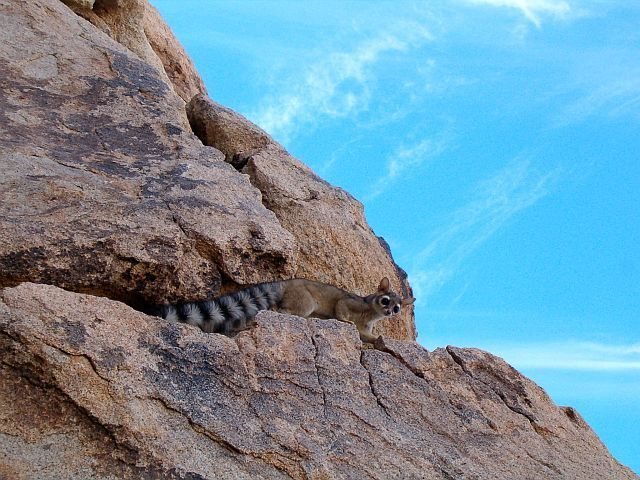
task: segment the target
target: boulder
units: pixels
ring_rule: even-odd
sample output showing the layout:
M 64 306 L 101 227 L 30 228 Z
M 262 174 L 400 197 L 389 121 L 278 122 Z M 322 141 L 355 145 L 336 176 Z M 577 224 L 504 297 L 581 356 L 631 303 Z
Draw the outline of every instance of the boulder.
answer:
M 394 288 L 409 297 L 411 293 L 404 274 L 366 223 L 361 204 L 341 190 L 326 183 L 272 141 L 266 133 L 231 111 L 215 104 L 199 93 L 189 104 L 189 120 L 183 101 L 176 93 L 182 86 L 186 96 L 201 89 L 169 81 L 166 74 L 173 75 L 168 65 L 184 65 L 181 50 L 170 42 L 164 45 L 166 73 L 150 45 L 158 45 L 164 24 L 144 0 L 99 1 L 90 5 L 67 0 L 73 10 L 56 0 L 39 0 L 29 3 L 2 1 L 0 63 L 3 67 L 0 165 L 7 173 L 0 182 L 0 287 L 27 281 L 51 283 L 73 291 L 102 295 L 134 305 L 203 298 L 230 291 L 247 284 L 299 276 L 330 283 L 361 295 L 372 293 L 383 276 L 390 276 Z M 416 338 L 412 309 L 407 309 L 400 318 L 380 323 L 379 333 L 400 339 Z M 202 130 L 222 133 L 212 141 Z M 209 146 L 205 146 L 191 131 L 191 126 Z M 234 158 L 244 162 L 240 169 Z
M 155 69 L 161 77 L 171 85 L 176 93 L 187 103 L 196 94 L 207 92 L 205 87 L 191 60 L 155 8 L 146 0 L 63 0 L 72 10 L 121 44 Z
M 395 264 L 385 240 L 377 237 L 367 224 L 362 204 L 345 191 L 330 184 L 319 177 L 308 167 L 290 155 L 265 132 L 240 115 L 201 94 L 194 97 L 187 106 L 188 117 L 194 131 L 205 144 L 212 146 L 223 152 L 227 161 L 240 171 L 248 174 L 251 182 L 262 194 L 263 204 L 276 215 L 281 225 L 294 235 L 299 246 L 296 276 L 332 284 L 363 296 L 374 292 L 383 276 L 391 279 L 392 289 L 408 299 L 413 295 L 405 272 Z M 378 323 L 377 333 L 400 339 L 416 339 L 413 306 L 405 309 L 396 317 Z
M 154 7 L 145 0 L 144 5 L 143 28 L 149 44 L 162 63 L 163 68 L 171 83 L 175 92 L 186 102 L 198 94 L 206 93 L 206 88 L 192 61 L 176 38 L 171 30 Z
M 357 478 L 484 479 L 638 479 L 628 469 L 618 464 L 574 409 L 555 406 L 545 392 L 500 359 L 480 350 L 448 347 L 429 352 L 413 342 L 385 341 L 375 349 L 362 349 L 355 327 L 332 320 L 305 319 L 269 312 L 259 314 L 256 327 L 231 338 L 147 316 L 113 300 L 68 292 L 48 285 L 24 284 L 0 292 L 0 471 L 6 478 L 125 479 L 151 478 L 210 479 L 298 478 L 321 479 Z
M 20 2 L 0 0 L 0 63 L 3 73 L 0 83 L 0 164 L 3 174 L 0 178 L 0 286 L 14 285 L 25 280 L 54 284 L 70 290 L 107 296 L 133 304 L 202 297 L 241 285 L 277 278 L 289 278 L 295 271 L 298 247 L 292 234 L 282 227 L 274 213 L 264 207 L 260 193 L 245 176 L 226 163 L 220 151 L 204 146 L 191 132 L 182 102 L 155 69 L 55 0 Z

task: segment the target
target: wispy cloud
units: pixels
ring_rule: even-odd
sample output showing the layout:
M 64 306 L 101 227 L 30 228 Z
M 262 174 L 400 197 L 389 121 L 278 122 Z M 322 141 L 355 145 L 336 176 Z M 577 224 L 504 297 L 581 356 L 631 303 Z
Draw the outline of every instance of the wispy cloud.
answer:
M 566 106 L 556 119 L 556 126 L 565 126 L 581 122 L 595 115 L 603 114 L 610 118 L 630 117 L 640 119 L 640 78 L 635 75 L 640 74 L 640 69 L 634 72 L 630 68 L 625 74 L 624 78 L 615 79 L 606 84 L 597 87 L 582 97 Z
M 386 172 L 380 176 L 372 186 L 364 198 L 366 202 L 374 199 L 383 193 L 399 179 L 403 177 L 430 162 L 440 155 L 447 149 L 449 142 L 448 136 L 445 132 L 435 137 L 423 139 L 413 143 L 401 145 L 392 151 L 386 161 Z
M 542 22 L 541 18 L 544 16 L 549 16 L 557 18 L 562 18 L 567 16 L 572 10 L 569 2 L 560 0 L 467 0 L 469 3 L 487 5 L 497 7 L 506 7 L 520 10 L 525 17 L 538 28 L 541 27 Z
M 424 302 L 452 278 L 459 269 L 464 260 L 468 257 L 518 213 L 531 206 L 547 195 L 560 177 L 562 170 L 558 168 L 547 172 L 538 172 L 528 160 L 518 160 L 476 186 L 472 200 L 451 215 L 451 220 L 433 234 L 431 239 L 417 256 L 408 272 L 418 302 Z
M 360 134 L 352 137 L 344 143 L 334 148 L 330 157 L 318 168 L 318 172 L 321 176 L 326 177 L 333 168 L 335 164 L 339 162 L 343 157 L 345 153 L 349 151 L 352 146 L 362 141 L 364 135 Z
M 423 27 L 416 23 L 402 25 L 362 42 L 350 51 L 329 52 L 307 68 L 300 78 L 288 78 L 282 82 L 283 92 L 269 96 L 255 112 L 249 115 L 256 123 L 280 140 L 286 142 L 301 129 L 330 118 L 346 117 L 367 109 L 376 77 L 375 67 L 385 53 L 407 51 L 432 39 L 431 34 Z
M 500 356 L 519 369 L 581 370 L 586 371 L 640 371 L 640 343 L 624 344 L 607 344 L 590 342 L 568 341 L 566 342 L 556 342 L 527 344 L 495 345 L 488 348 L 491 352 Z

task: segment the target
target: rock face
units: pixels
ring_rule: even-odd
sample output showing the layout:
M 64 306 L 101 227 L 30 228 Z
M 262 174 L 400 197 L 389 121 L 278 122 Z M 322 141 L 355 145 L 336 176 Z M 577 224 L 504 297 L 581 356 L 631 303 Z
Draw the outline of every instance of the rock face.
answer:
M 249 175 L 252 184 L 261 191 L 264 205 L 275 213 L 282 226 L 294 235 L 300 248 L 296 275 L 329 283 L 363 295 L 374 292 L 382 276 L 390 276 L 393 289 L 405 297 L 411 297 L 412 293 L 404 272 L 394 263 L 385 241 L 375 235 L 366 223 L 362 204 L 343 190 L 332 186 L 315 175 L 308 167 L 291 156 L 266 133 L 236 113 L 201 95 L 193 98 L 187 106 L 187 113 L 194 131 L 205 144 L 215 147 L 224 153 L 227 161 L 240 171 Z M 404 339 L 416 339 L 416 334 L 412 306 L 393 319 L 380 322 L 380 333 Z
M 195 94 L 207 92 L 205 87 L 192 62 L 169 28 L 160 16 L 156 9 L 145 0 L 63 0 L 71 9 L 134 53 L 141 59 L 156 69 L 157 73 L 172 86 L 175 92 L 187 103 Z
M 203 333 L 194 327 L 168 323 L 107 299 L 71 293 L 52 286 L 25 284 L 0 293 L 0 474 L 6 478 L 125 479 L 152 478 L 210 479 L 275 478 L 344 479 L 360 478 L 489 479 L 631 479 L 638 478 L 615 461 L 577 413 L 572 409 L 555 407 L 543 391 L 499 359 L 481 351 L 449 347 L 429 353 L 413 342 L 390 341 L 376 349 L 362 349 L 354 327 L 332 320 L 307 320 L 266 311 L 259 315 L 256 327 L 233 338 Z
M 359 294 L 372 293 L 383 275 L 389 277 L 395 290 L 409 297 L 411 289 L 384 244 L 366 224 L 361 205 L 345 192 L 326 183 L 246 119 L 208 99 L 194 67 L 155 10 L 145 0 L 0 0 L 0 290 L 0 479 L 279 478 L 358 478 L 535 479 L 638 478 L 616 463 L 575 410 L 555 407 L 542 391 L 499 359 L 483 352 L 450 347 L 430 353 L 415 344 L 414 312 L 380 324 L 385 340 L 364 350 L 354 327 L 331 320 L 308 320 L 267 312 L 259 315 L 256 327 L 231 339 L 147 316 L 125 305 L 202 298 L 256 282 L 301 276 L 331 283 Z
M 60 2 L 3 2 L 2 6 L 0 60 L 3 70 L 0 162 L 3 170 L 0 187 L 0 286 L 30 280 L 55 284 L 73 290 L 90 292 L 132 302 L 138 299 L 154 300 L 218 290 L 223 282 L 247 283 L 262 280 L 265 269 L 283 277 L 292 273 L 297 248 L 292 236 L 280 226 L 274 214 L 263 207 L 259 192 L 241 175 L 222 161 L 221 153 L 205 147 L 191 134 L 182 103 L 151 67 L 73 13 Z
M 0 0 L 0 63 L 3 69 L 0 126 L 0 164 L 5 174 L 0 180 L 0 287 L 30 281 L 54 284 L 70 290 L 107 296 L 134 305 L 184 299 L 200 299 L 252 283 L 299 276 L 324 281 L 363 295 L 371 293 L 384 275 L 390 277 L 395 288 L 411 294 L 405 279 L 363 218 L 361 205 L 339 189 L 328 186 L 269 139 L 247 165 L 245 174 L 224 161 L 235 144 L 229 140 L 223 155 L 218 149 L 205 146 L 191 131 L 183 100 L 174 92 L 196 93 L 202 89 L 173 82 L 158 73 L 164 63 L 173 79 L 171 65 L 185 65 L 174 38 L 164 42 L 162 62 L 150 46 L 161 44 L 163 22 L 149 22 L 151 7 L 141 0 L 95 1 L 93 8 L 68 1 L 94 23 L 89 23 L 58 1 L 15 2 Z M 414 316 L 410 309 L 393 322 L 381 322 L 380 333 L 396 338 L 415 339 Z M 238 139 L 254 137 L 258 129 L 245 121 L 235 133 Z M 94 27 L 101 24 L 121 44 Z M 222 129 L 238 121 L 232 112 Z

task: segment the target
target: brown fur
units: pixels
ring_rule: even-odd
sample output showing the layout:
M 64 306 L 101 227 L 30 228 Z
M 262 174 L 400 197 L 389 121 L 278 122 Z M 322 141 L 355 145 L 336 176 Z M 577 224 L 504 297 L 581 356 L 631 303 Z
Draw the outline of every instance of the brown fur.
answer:
M 401 306 L 412 304 L 415 299 L 403 299 L 395 293 L 390 291 L 389 280 L 385 277 L 381 282 L 376 292 L 366 297 L 355 295 L 333 286 L 318 282 L 302 279 L 295 279 L 282 282 L 283 288 L 283 294 L 278 311 L 308 318 L 312 317 L 325 319 L 334 318 L 338 320 L 355 324 L 363 342 L 373 343 L 377 338 L 373 333 L 373 328 L 379 320 L 399 313 Z

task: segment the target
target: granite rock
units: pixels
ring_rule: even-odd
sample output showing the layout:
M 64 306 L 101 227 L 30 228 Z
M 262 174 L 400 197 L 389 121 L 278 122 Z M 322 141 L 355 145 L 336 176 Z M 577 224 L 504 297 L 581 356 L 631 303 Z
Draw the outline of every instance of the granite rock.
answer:
M 428 352 L 414 342 L 384 341 L 374 349 L 363 349 L 354 326 L 333 320 L 304 319 L 272 312 L 260 313 L 255 327 L 232 338 L 204 333 L 194 327 L 165 322 L 108 299 L 67 292 L 51 285 L 24 284 L 0 292 L 0 473 L 9 478 L 127 479 L 148 478 L 214 479 L 263 478 L 354 479 L 571 479 L 638 479 L 628 469 L 618 464 L 575 410 L 554 405 L 545 392 L 500 359 L 482 351 L 449 347 Z

